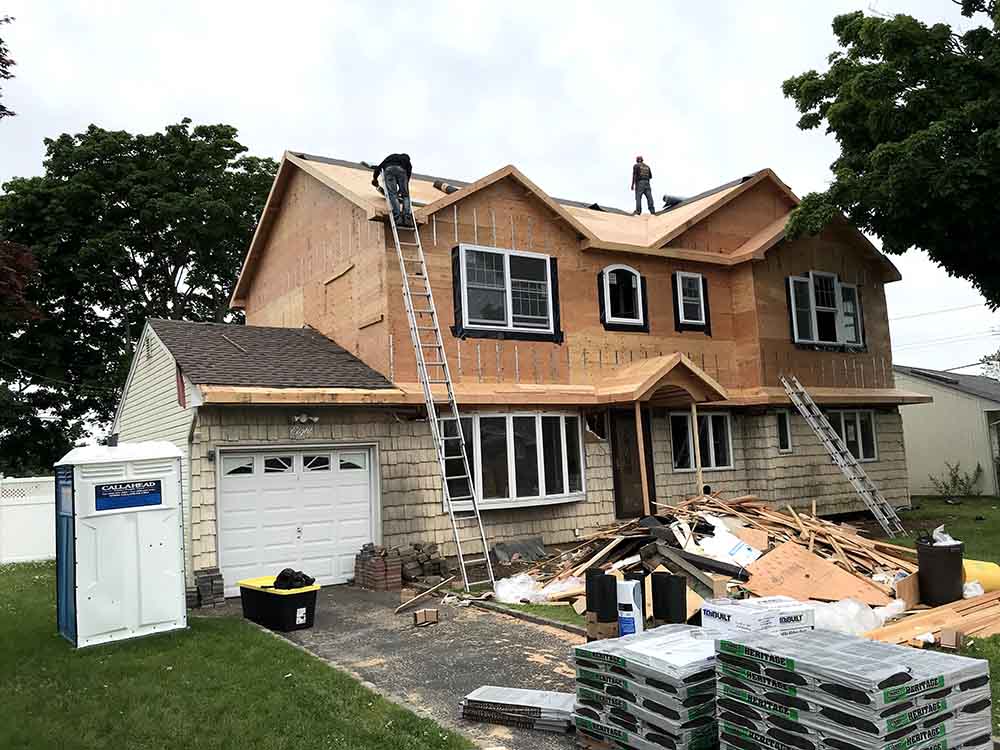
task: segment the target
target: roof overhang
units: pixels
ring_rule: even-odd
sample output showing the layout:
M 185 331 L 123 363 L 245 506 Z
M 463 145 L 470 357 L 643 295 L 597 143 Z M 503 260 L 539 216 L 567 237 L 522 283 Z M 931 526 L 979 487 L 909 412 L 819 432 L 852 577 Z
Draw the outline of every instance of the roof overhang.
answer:
M 808 386 L 809 394 L 816 403 L 829 406 L 891 406 L 930 403 L 934 400 L 931 396 L 901 389 L 848 388 L 816 387 Z M 726 404 L 733 406 L 790 406 L 790 400 L 782 387 L 762 387 L 749 389 L 731 389 Z

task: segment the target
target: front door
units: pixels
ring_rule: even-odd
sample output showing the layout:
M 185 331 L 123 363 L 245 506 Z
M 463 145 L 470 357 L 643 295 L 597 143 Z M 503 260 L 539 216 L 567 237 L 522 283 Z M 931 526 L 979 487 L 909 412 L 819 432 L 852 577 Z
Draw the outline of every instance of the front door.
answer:
M 634 410 L 612 409 L 609 413 L 615 499 L 616 518 L 635 518 L 644 515 L 641 466 L 639 456 Z M 651 433 L 649 411 L 643 410 L 642 415 L 649 493 L 651 501 L 656 497 L 654 493 Z

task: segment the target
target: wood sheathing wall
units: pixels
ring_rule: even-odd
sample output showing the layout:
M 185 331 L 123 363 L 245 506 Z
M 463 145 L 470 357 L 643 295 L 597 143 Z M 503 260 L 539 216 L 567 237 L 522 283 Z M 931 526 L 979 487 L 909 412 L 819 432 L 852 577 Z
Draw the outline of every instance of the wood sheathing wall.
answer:
M 364 211 L 301 171 L 295 170 L 284 193 L 279 212 L 260 255 L 246 302 L 247 323 L 251 325 L 291 327 L 311 326 L 330 338 L 377 370 L 388 376 L 385 269 L 387 260 L 383 224 L 368 221 Z
M 817 236 L 779 243 L 768 252 L 764 260 L 752 263 L 757 308 L 760 354 L 765 386 L 778 386 L 778 372 L 792 372 L 807 386 L 866 388 L 894 388 L 890 337 L 881 264 L 874 256 L 864 251 L 847 227 L 833 227 Z M 792 339 L 787 282 L 787 277 L 805 275 L 811 270 L 836 273 L 842 282 L 856 284 L 862 303 L 866 344 L 863 351 L 842 352 L 815 350 L 796 345 Z
M 511 177 L 438 211 L 420 230 L 454 380 L 461 382 L 584 383 L 602 380 L 616 369 L 646 356 L 684 352 L 725 385 L 736 385 L 754 377 L 754 368 L 738 362 L 734 355 L 733 270 L 724 267 L 608 251 L 581 250 L 577 233 Z M 451 250 L 461 243 L 537 252 L 557 257 L 561 326 L 566 336 L 564 344 L 469 338 L 459 343 L 450 331 L 454 316 Z M 616 263 L 631 266 L 646 279 L 650 332 L 606 332 L 600 320 L 597 277 L 602 268 Z M 671 291 L 671 273 L 681 270 L 701 272 L 708 281 L 712 336 L 696 331 L 676 332 Z M 414 356 L 410 343 L 394 248 L 390 236 L 385 248 L 388 255 L 389 321 L 394 344 L 395 380 L 415 382 Z
M 191 530 L 189 441 L 194 412 L 192 406 L 192 387 L 184 380 L 186 408 L 178 403 L 175 359 L 148 326 L 134 354 L 136 360 L 131 378 L 122 396 L 121 411 L 117 425 L 119 443 L 155 440 L 170 441 L 182 451 L 182 489 L 185 538 L 190 539 Z M 191 562 L 193 553 L 190 544 L 186 546 L 188 584 L 193 583 Z

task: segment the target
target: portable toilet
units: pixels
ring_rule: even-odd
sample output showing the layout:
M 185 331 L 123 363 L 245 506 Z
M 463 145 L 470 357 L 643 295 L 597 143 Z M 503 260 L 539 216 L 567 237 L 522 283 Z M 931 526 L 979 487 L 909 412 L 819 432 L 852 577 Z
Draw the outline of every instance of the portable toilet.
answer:
M 181 452 L 173 443 L 157 441 L 106 446 L 77 447 L 55 464 L 57 588 L 57 620 L 60 633 L 78 648 L 186 627 L 182 502 L 181 497 Z

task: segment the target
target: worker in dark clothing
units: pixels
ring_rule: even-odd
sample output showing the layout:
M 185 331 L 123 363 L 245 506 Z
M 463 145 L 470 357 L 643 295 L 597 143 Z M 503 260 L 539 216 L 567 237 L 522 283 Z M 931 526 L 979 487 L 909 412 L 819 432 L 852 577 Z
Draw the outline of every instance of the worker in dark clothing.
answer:
M 652 176 L 651 168 L 645 164 L 642 156 L 637 156 L 633 168 L 631 188 L 635 194 L 635 215 L 641 215 L 641 205 L 642 197 L 645 196 L 650 214 L 655 213 L 650 181 Z
M 380 173 L 384 174 L 385 185 L 396 225 L 411 225 L 412 217 L 412 210 L 408 185 L 412 172 L 412 167 L 409 155 L 404 153 L 392 153 L 373 169 L 372 185 L 379 187 L 378 178 Z

